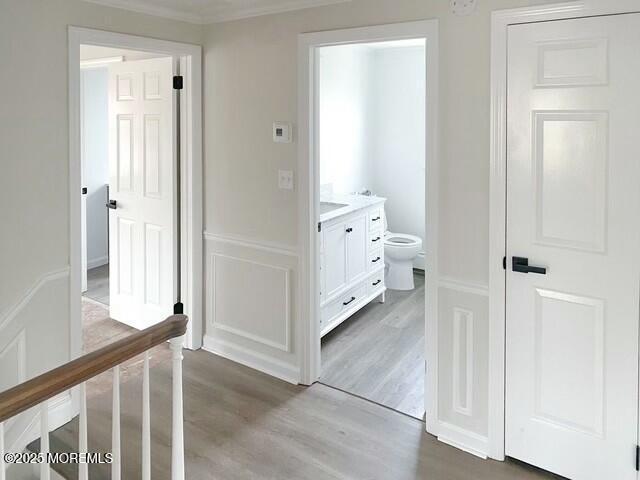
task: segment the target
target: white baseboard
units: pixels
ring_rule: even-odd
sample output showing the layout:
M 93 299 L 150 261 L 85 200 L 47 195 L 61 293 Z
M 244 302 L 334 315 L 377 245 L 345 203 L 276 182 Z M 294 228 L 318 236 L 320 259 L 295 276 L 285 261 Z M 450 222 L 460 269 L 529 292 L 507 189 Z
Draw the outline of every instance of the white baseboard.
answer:
M 58 428 L 71 421 L 77 413 L 74 409 L 71 392 L 67 392 L 59 396 L 49 400 L 49 422 L 50 432 Z M 24 414 L 31 414 L 31 417 L 27 425 L 9 447 L 7 451 L 16 453 L 21 452 L 32 442 L 41 436 L 40 427 L 40 416 L 38 410 L 29 410 Z
M 437 439 L 440 441 L 478 457 L 483 459 L 487 459 L 488 445 L 488 438 L 454 425 L 444 422 L 439 422 Z
M 87 260 L 87 268 L 88 270 L 99 267 L 105 265 L 109 263 L 109 258 L 108 256 L 104 256 L 102 257 L 95 258 L 93 259 Z
M 215 339 L 205 335 L 203 342 L 203 350 L 207 351 L 240 364 L 267 374 L 296 385 L 300 383 L 300 373 L 297 366 L 291 365 L 248 350 L 240 346 L 219 339 Z

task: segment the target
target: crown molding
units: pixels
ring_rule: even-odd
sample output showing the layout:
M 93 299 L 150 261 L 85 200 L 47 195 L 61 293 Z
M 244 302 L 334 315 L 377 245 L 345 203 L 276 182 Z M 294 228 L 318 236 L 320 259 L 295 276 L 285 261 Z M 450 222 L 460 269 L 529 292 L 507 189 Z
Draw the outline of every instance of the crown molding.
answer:
M 150 5 L 146 2 L 138 0 L 83 0 L 86 2 L 103 6 L 122 9 L 134 12 L 195 24 L 202 24 L 206 23 L 200 15 L 186 13 L 178 9 L 169 8 Z
M 238 9 L 234 11 L 210 15 L 202 17 L 202 23 L 206 24 L 210 24 L 243 19 L 267 15 L 318 7 L 351 2 L 351 0 L 289 0 L 276 5 L 257 8 L 250 8 Z
M 151 5 L 143 0 L 83 0 L 86 2 L 135 12 L 144 14 L 202 25 L 218 23 L 292 11 L 350 2 L 352 0 L 289 0 L 283 1 L 276 5 L 254 8 L 241 8 L 209 15 L 202 15 L 187 13 L 179 9 L 170 8 Z

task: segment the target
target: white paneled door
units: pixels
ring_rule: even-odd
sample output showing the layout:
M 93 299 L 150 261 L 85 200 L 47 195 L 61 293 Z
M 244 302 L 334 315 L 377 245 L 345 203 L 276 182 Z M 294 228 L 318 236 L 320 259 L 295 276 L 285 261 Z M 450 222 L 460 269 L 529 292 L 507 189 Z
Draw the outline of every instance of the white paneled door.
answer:
M 507 244 L 506 363 L 506 454 L 572 479 L 636 479 L 636 453 L 638 421 L 638 342 L 640 254 L 640 21 L 640 15 L 628 14 L 509 26 L 508 37 Z
M 172 87 L 173 61 L 170 57 L 114 64 L 109 67 L 109 137 L 110 203 L 109 217 L 110 259 L 110 314 L 112 318 L 139 329 L 158 323 L 173 312 L 175 267 L 174 262 L 175 215 L 174 202 L 174 147 L 173 94 Z

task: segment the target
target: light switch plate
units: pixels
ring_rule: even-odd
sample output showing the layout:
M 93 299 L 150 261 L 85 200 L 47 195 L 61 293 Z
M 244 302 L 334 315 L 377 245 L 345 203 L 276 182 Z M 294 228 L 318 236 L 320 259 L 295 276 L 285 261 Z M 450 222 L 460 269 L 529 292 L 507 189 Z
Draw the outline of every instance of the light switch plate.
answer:
M 293 190 L 294 188 L 293 171 L 289 170 L 279 170 L 278 175 L 278 187 L 283 190 Z

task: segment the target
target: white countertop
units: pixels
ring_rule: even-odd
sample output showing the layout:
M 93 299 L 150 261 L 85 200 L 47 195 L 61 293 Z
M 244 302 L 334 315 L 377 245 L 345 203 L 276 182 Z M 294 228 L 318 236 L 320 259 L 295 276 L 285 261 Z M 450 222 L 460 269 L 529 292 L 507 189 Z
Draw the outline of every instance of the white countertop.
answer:
M 320 215 L 320 221 L 321 223 L 349 214 L 358 210 L 372 206 L 377 204 L 381 204 L 385 202 L 386 198 L 374 196 L 367 196 L 355 194 L 330 194 L 330 195 L 321 195 L 321 203 L 327 203 L 345 204 L 345 206 L 334 209 Z

